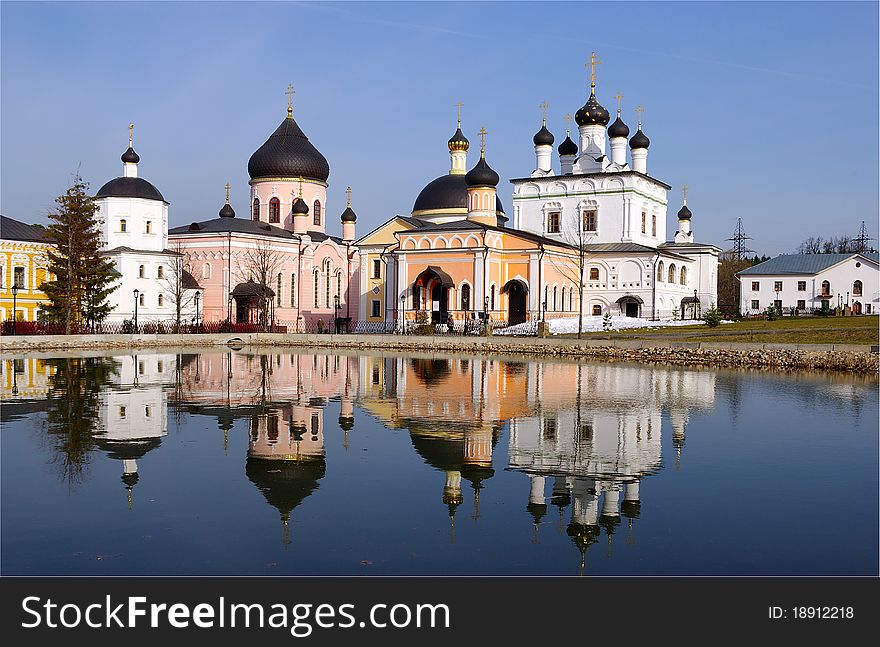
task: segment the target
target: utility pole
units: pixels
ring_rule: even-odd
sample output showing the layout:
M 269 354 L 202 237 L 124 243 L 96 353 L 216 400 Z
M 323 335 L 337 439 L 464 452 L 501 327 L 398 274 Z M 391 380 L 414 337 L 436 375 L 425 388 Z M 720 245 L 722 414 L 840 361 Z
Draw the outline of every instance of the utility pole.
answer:
M 733 237 L 726 240 L 732 241 L 733 243 L 732 249 L 728 250 L 728 253 L 732 255 L 737 261 L 741 261 L 747 253 L 754 253 L 754 250 L 747 248 L 746 243 L 747 240 L 752 240 L 752 238 L 746 235 L 742 223 L 742 218 L 738 218 L 737 223 Z
M 868 241 L 876 240 L 868 235 L 865 221 L 863 220 L 860 226 L 859 232 L 853 242 L 854 246 L 854 251 L 861 253 L 863 253 L 869 250 Z

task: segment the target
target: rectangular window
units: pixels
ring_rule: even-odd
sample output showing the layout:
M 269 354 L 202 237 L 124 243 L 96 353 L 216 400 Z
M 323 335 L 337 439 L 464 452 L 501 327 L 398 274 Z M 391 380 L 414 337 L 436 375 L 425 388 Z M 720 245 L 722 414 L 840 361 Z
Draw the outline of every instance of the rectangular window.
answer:
M 806 306 L 805 305 L 805 300 L 798 300 L 797 303 L 797 308 L 800 310 L 804 310 Z
M 583 212 L 583 230 L 586 232 L 597 232 L 597 212 L 594 210 L 587 210 Z
M 751 309 L 754 310 L 758 310 L 760 309 L 760 305 L 758 300 L 752 300 L 751 303 Z
M 657 236 L 657 217 L 656 215 L 652 215 L 652 236 L 655 237 Z
M 561 214 L 558 212 L 552 212 L 548 214 L 548 233 L 560 233 L 561 227 Z
M 381 259 L 373 259 L 373 267 L 372 278 L 377 279 L 381 278 L 381 267 L 382 263 Z
M 381 315 L 381 302 L 378 300 L 371 300 L 371 317 L 375 318 L 379 318 Z
M 127 232 L 127 222 L 125 219 L 121 219 L 120 222 L 120 227 L 119 232 L 123 233 Z
M 774 284 L 774 291 L 778 292 L 783 290 L 783 282 L 781 281 L 775 281 Z
M 164 278 L 164 266 L 160 265 L 157 270 L 157 276 L 160 280 Z
M 151 234 L 152 232 L 152 225 L 151 221 L 146 221 L 145 226 L 145 233 L 147 234 Z
M 14 267 L 14 281 L 13 285 L 19 289 L 24 288 L 25 272 L 25 268 L 21 266 Z
M 296 275 L 291 273 L 290 282 L 290 306 L 293 307 L 295 306 L 296 282 Z
M 160 307 L 164 305 L 164 298 L 162 294 L 158 295 L 158 306 L 160 306 Z
M 759 291 L 759 287 L 760 285 L 758 281 L 753 281 L 751 285 L 751 290 L 754 291 Z
M 777 311 L 781 313 L 782 309 L 782 301 L 780 300 L 775 300 L 774 302 L 774 306 Z
M 797 290 L 800 291 L 806 291 L 806 281 L 798 281 L 797 284 Z
M 646 213 L 642 211 L 641 218 L 641 233 L 644 234 L 646 233 Z
M 140 294 L 139 297 L 139 304 L 140 306 L 144 306 L 145 304 L 145 296 L 144 294 Z

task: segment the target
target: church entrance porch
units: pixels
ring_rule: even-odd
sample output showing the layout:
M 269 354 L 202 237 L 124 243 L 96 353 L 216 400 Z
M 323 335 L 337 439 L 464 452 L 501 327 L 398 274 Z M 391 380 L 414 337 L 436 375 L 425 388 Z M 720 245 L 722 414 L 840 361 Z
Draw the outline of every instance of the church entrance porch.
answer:
M 617 300 L 617 304 L 619 305 L 621 314 L 627 317 L 636 318 L 641 317 L 641 308 L 643 304 L 643 300 L 639 297 L 634 295 L 627 295 Z
M 694 296 L 695 297 L 687 297 L 683 298 L 680 305 L 681 313 L 681 319 L 696 320 L 700 318 L 701 303 L 698 297 Z M 778 302 L 780 310 L 781 312 L 781 302 Z
M 501 290 L 502 294 L 506 293 L 508 301 L 508 312 L 507 321 L 508 325 L 513 325 L 525 322 L 527 318 L 527 299 L 526 301 L 527 290 L 526 286 L 520 281 L 516 280 L 512 280 L 507 282 Z
M 264 326 L 274 319 L 274 300 L 275 294 L 273 290 L 267 286 L 262 286 L 251 280 L 239 284 L 233 289 L 232 296 L 235 302 L 235 323 L 256 323 Z
M 449 291 L 454 285 L 450 276 L 437 266 L 430 266 L 418 275 L 413 284 L 413 294 L 419 302 L 414 304 L 414 309 L 427 312 L 429 321 L 433 324 L 446 324 L 449 314 L 448 302 L 449 298 Z M 423 304 L 421 297 L 422 293 L 426 296 Z

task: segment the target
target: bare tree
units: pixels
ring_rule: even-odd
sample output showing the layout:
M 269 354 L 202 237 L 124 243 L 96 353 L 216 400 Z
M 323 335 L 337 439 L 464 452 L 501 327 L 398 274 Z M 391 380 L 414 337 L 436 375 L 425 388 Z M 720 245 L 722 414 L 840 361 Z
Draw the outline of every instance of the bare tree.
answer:
M 809 237 L 800 244 L 797 250 L 798 254 L 817 254 L 822 252 L 823 240 L 821 237 Z
M 255 241 L 252 247 L 248 249 L 238 263 L 237 271 L 242 281 L 252 281 L 258 288 L 256 296 L 258 301 L 260 316 L 260 323 L 265 330 L 270 320 L 270 309 L 274 313 L 272 298 L 274 294 L 272 287 L 272 282 L 282 265 L 285 256 L 272 245 L 270 241 L 261 238 Z
M 586 285 L 586 274 L 588 259 L 588 247 L 595 235 L 592 231 L 587 231 L 584 226 L 583 216 L 579 213 L 572 223 L 570 219 L 563 231 L 563 242 L 573 248 L 573 254 L 564 256 L 551 256 L 550 261 L 560 274 L 577 286 L 578 294 L 578 322 L 577 339 L 582 338 L 584 299 Z
M 194 302 L 195 292 L 198 285 L 192 274 L 192 257 L 181 241 L 175 241 L 172 250 L 173 254 L 163 268 L 162 275 L 159 280 L 160 287 L 170 300 L 175 309 L 175 332 L 179 332 L 183 314 Z

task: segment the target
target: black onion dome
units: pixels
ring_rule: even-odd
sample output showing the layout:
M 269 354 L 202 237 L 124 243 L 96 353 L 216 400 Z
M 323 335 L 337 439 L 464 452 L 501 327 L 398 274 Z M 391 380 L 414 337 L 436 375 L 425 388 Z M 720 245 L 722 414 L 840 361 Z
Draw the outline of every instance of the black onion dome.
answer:
M 534 145 L 547 145 L 552 146 L 555 140 L 553 134 L 547 129 L 545 124 L 542 124 L 542 128 L 534 135 L 533 139 Z
M 621 119 L 619 113 L 616 119 L 608 129 L 608 134 L 610 138 L 624 137 L 628 137 L 630 132 L 628 127 Z
M 646 149 L 650 146 L 650 141 L 648 137 L 643 133 L 640 126 L 636 133 L 630 140 L 630 147 L 633 149 L 637 149 L 642 148 Z
M 306 215 L 310 212 L 308 206 L 304 200 L 299 196 L 294 203 L 292 209 L 292 213 L 295 215 Z
M 164 198 L 157 188 L 145 179 L 138 177 L 118 177 L 108 182 L 101 187 L 94 198 L 116 197 L 129 198 L 140 198 L 165 202 Z
M 685 204 L 678 212 L 678 220 L 690 220 L 693 214 Z
M 234 218 L 235 214 L 234 210 L 229 203 L 226 203 L 219 212 L 219 217 L 224 218 Z
M 481 155 L 479 162 L 465 175 L 466 184 L 470 187 L 487 186 L 496 186 L 500 180 L 499 176 L 487 163 L 484 156 Z
M 469 142 L 462 132 L 459 126 L 454 135 L 448 142 L 449 151 L 467 151 L 469 147 Z
M 421 213 L 455 209 L 461 210 L 462 214 L 466 213 L 468 208 L 466 175 L 458 174 L 446 174 L 435 179 L 426 185 L 418 195 L 413 206 L 412 213 L 417 216 Z M 503 206 L 496 193 L 496 211 L 504 213 Z
M 578 110 L 575 116 L 575 121 L 579 126 L 594 125 L 606 126 L 610 120 L 609 112 L 604 107 L 600 105 L 593 92 L 591 94 L 585 105 Z
M 341 217 L 341 222 L 345 223 L 348 222 L 356 222 L 357 217 L 354 211 L 353 211 L 349 205 L 342 214 Z
M 572 156 L 577 155 L 578 151 L 578 147 L 571 139 L 569 135 L 567 135 L 565 140 L 560 144 L 558 148 L 558 152 L 560 156 Z
M 121 157 L 121 160 L 125 163 L 133 163 L 138 164 L 140 159 L 138 154 L 134 151 L 132 147 L 129 147 Z
M 329 165 L 325 157 L 313 146 L 292 117 L 288 116 L 268 139 L 250 158 L 248 165 L 248 173 L 252 180 L 263 178 L 303 178 L 325 182 L 329 176 Z

